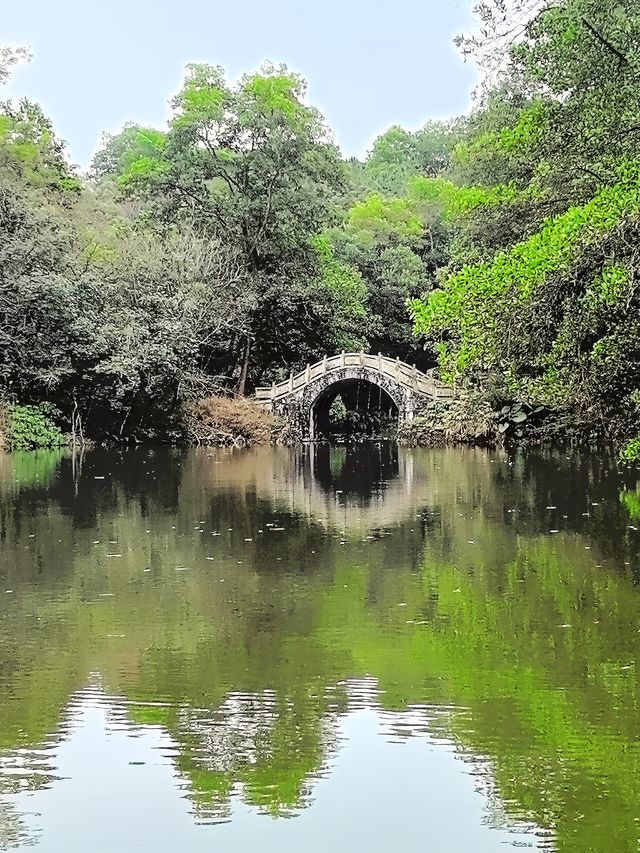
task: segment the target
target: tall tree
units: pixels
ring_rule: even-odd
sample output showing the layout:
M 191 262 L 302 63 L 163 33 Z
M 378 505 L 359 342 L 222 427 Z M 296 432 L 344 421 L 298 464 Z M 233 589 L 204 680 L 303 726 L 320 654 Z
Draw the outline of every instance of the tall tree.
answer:
M 93 165 L 102 175 L 111 168 L 121 169 L 118 179 L 124 189 L 148 202 L 148 210 L 165 223 L 188 223 L 196 230 L 237 248 L 255 301 L 247 332 L 237 333 L 229 343 L 235 359 L 238 390 L 243 394 L 248 379 L 256 381 L 271 368 L 298 363 L 322 349 L 322 332 L 330 321 L 332 293 L 321 287 L 320 259 L 310 239 L 335 217 L 336 196 L 345 189 L 345 170 L 321 115 L 304 103 L 305 82 L 283 66 L 265 66 L 258 74 L 246 75 L 235 85 L 227 84 L 222 69 L 206 65 L 189 65 L 185 85 L 173 101 L 173 116 L 166 135 L 149 140 L 149 131 L 128 127 L 122 136 L 109 140 L 108 151 L 98 157 Z M 137 145 L 138 156 L 129 156 Z
M 638 340 L 637 232 L 640 225 L 640 105 L 637 86 L 640 64 L 635 46 L 640 40 L 640 13 L 635 0 L 617 0 L 605 6 L 592 0 L 555 0 L 531 7 L 532 14 L 508 53 L 509 87 L 504 82 L 490 94 L 469 122 L 467 138 L 453 151 L 452 181 L 427 182 L 422 189 L 439 198 L 457 233 L 453 264 L 440 289 L 412 305 L 417 330 L 439 340 L 442 364 L 451 376 L 473 375 L 474 371 L 492 371 L 505 395 L 524 395 L 555 406 L 568 406 L 585 422 L 624 436 L 640 428 L 640 383 Z

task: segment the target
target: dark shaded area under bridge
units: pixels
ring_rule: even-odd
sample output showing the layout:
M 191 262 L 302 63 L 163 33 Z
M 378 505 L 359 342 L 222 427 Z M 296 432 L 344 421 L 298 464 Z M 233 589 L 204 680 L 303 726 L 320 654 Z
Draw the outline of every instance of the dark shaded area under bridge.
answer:
M 318 395 L 311 411 L 311 433 L 315 438 L 327 437 L 334 435 L 379 435 L 393 425 L 397 427 L 399 413 L 398 407 L 390 395 L 379 385 L 367 379 L 344 379 L 330 385 Z M 333 408 L 335 401 L 343 403 L 344 415 Z

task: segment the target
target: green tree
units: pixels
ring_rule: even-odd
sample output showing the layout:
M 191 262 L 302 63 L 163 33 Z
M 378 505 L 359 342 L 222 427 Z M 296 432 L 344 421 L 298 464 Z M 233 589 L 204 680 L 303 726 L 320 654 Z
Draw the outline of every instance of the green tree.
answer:
M 366 337 L 370 350 L 418 364 L 422 369 L 433 365 L 433 353 L 425 350 L 413 335 L 406 308 L 406 301 L 430 290 L 433 286 L 436 269 L 448 260 L 448 230 L 436 205 L 409 197 L 386 198 L 374 192 L 349 208 L 342 227 L 330 229 L 328 233 L 338 259 L 348 267 L 356 269 L 366 288 L 364 300 L 367 318 Z
M 429 121 L 419 131 L 411 132 L 395 125 L 376 138 L 364 164 L 361 179 L 368 189 L 380 192 L 385 195 L 398 196 L 406 193 L 409 180 L 417 174 L 435 176 L 439 174 L 448 167 L 451 150 L 454 146 L 459 130 L 459 122 Z
M 506 20 L 485 34 L 485 43 L 498 44 L 510 27 L 519 33 L 508 53 L 506 72 L 511 84 L 499 83 L 469 120 L 464 137 L 452 152 L 451 182 L 426 181 L 420 189 L 424 197 L 438 198 L 453 226 L 452 265 L 439 290 L 412 304 L 416 330 L 439 340 L 442 364 L 450 376 L 496 374 L 507 396 L 523 396 L 574 411 L 576 419 L 623 438 L 640 427 L 638 411 L 636 237 L 640 213 L 638 202 L 638 165 L 640 161 L 640 103 L 637 97 L 638 59 L 633 47 L 640 36 L 640 16 L 634 3 L 621 0 L 605 8 L 591 0 L 564 0 L 536 5 L 527 21 Z
M 303 103 L 305 82 L 283 66 L 266 66 L 258 73 L 244 76 L 236 85 L 227 84 L 222 69 L 206 65 L 189 65 L 184 87 L 173 101 L 173 116 L 166 135 L 148 140 L 146 131 L 131 127 L 108 142 L 108 150 L 93 163 L 96 174 L 108 174 L 111 168 L 118 170 L 118 181 L 125 191 L 146 201 L 148 214 L 167 224 L 187 223 L 203 235 L 212 236 L 237 250 L 255 304 L 246 331 L 231 336 L 228 346 L 239 392 L 244 392 L 248 380 L 254 382 L 280 365 L 295 365 L 321 353 L 336 338 L 330 326 L 335 294 L 322 286 L 321 262 L 311 240 L 335 215 L 335 196 L 345 188 L 345 171 L 319 112 Z M 137 149 L 138 157 L 128 156 Z

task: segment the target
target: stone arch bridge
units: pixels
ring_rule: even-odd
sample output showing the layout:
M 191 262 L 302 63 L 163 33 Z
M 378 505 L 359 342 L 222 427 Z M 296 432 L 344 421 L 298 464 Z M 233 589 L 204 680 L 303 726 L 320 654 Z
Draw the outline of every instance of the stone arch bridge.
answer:
M 423 409 L 433 400 L 452 398 L 452 389 L 437 380 L 431 371 L 424 373 L 398 359 L 358 352 L 343 352 L 331 357 L 326 357 L 285 380 L 270 387 L 258 387 L 255 393 L 257 402 L 269 411 L 284 416 L 296 430 L 302 439 L 315 439 L 328 428 L 330 406 L 337 396 L 341 395 L 343 399 L 366 393 L 370 403 L 372 395 L 378 410 L 396 415 L 400 422 L 412 419 L 417 412 Z

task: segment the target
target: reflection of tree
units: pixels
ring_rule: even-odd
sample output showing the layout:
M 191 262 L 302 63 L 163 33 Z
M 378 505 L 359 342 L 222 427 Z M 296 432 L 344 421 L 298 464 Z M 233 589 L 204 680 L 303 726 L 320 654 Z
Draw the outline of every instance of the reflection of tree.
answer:
M 47 753 L 42 750 L 8 749 L 0 754 L 0 851 L 34 844 L 36 839 L 35 834 L 26 824 L 19 812 L 9 799 L 13 795 L 36 791 L 50 785 L 56 778 Z
M 7 850 L 16 848 L 20 846 L 27 846 L 33 843 L 34 839 L 30 836 L 25 826 L 21 817 L 11 805 L 0 800 L 0 850 Z
M 179 771 L 190 780 L 194 808 L 202 820 L 224 814 L 236 784 L 247 802 L 278 815 L 302 806 L 331 749 L 334 716 L 347 706 L 347 688 L 334 689 L 369 672 L 381 689 L 380 701 L 393 715 L 410 705 L 448 707 L 451 713 L 427 723 L 473 756 L 488 756 L 506 812 L 555 829 L 560 849 L 628 849 L 633 842 L 640 791 L 640 689 L 637 672 L 639 595 L 627 566 L 636 547 L 627 537 L 629 518 L 615 488 L 618 481 L 587 457 L 580 462 L 549 452 L 506 459 L 479 451 L 399 452 L 397 478 L 370 503 L 386 514 L 387 525 L 379 539 L 363 536 L 361 505 L 350 495 L 343 499 L 339 528 L 359 535 L 339 537 L 328 516 L 320 525 L 316 507 L 327 507 L 327 490 L 311 495 L 310 468 L 301 455 L 281 449 L 267 452 L 145 456 L 140 452 L 110 467 L 112 479 L 81 485 L 82 500 L 93 502 L 89 516 L 82 516 L 60 482 L 47 505 L 32 485 L 0 499 L 1 537 L 2 582 L 16 593 L 0 601 L 0 735 L 3 748 L 42 741 L 55 727 L 68 696 L 94 671 L 103 672 L 106 689 L 134 700 L 130 715 L 138 724 L 162 724 L 180 746 Z M 144 484 L 164 465 L 170 496 Z M 82 476 L 92 480 L 97 468 L 85 464 Z M 565 532 L 546 536 L 552 523 Z M 410 488 L 393 491 L 400 479 Z

